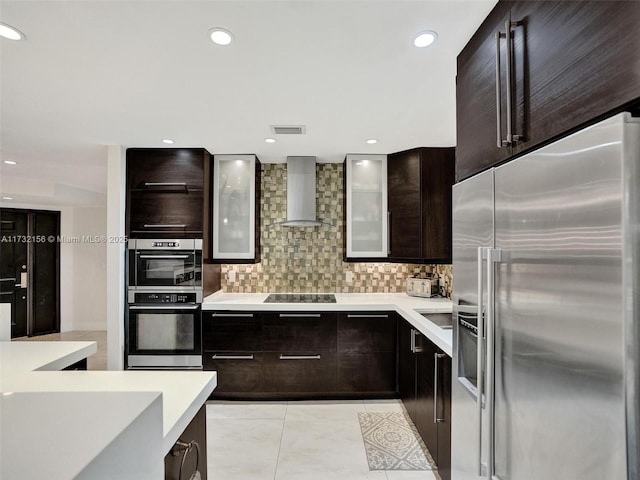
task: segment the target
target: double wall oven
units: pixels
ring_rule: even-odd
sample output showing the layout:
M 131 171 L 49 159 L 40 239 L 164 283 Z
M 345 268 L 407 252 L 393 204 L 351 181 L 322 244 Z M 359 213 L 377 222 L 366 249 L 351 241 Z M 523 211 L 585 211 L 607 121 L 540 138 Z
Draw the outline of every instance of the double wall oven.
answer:
M 202 277 L 202 239 L 196 239 L 131 239 L 128 245 L 128 308 L 126 330 L 127 335 L 126 362 L 128 369 L 202 369 L 201 306 L 203 294 Z

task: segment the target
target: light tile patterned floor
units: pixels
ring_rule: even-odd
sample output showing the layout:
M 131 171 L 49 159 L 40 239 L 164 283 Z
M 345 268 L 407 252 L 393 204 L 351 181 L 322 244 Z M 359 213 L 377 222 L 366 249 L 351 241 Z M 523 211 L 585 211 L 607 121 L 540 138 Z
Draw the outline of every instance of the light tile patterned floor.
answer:
M 207 409 L 208 474 L 211 479 L 219 480 L 436 480 L 432 471 L 370 471 L 368 465 L 357 412 L 384 412 L 403 411 L 400 402 L 396 400 L 374 400 L 370 401 L 237 402 L 208 402 Z

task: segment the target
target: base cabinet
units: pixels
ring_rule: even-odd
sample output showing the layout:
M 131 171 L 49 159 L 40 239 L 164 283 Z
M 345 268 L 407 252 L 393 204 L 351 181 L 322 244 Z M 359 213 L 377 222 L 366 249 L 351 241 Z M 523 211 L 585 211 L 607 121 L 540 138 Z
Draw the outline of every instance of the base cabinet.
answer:
M 207 480 L 207 453 L 206 430 L 206 405 L 203 405 L 190 423 L 181 435 L 171 451 L 166 455 L 164 460 L 165 466 L 165 480 L 181 480 L 189 478 L 193 478 L 196 470 L 200 473 L 200 480 Z
M 451 456 L 451 358 L 405 321 L 399 321 L 398 392 L 405 407 L 438 467 L 438 473 L 443 480 L 450 480 Z
M 203 313 L 203 365 L 205 370 L 218 371 L 218 385 L 210 398 L 244 399 L 273 398 L 391 398 L 396 396 L 397 319 L 395 312 L 243 312 L 217 311 Z

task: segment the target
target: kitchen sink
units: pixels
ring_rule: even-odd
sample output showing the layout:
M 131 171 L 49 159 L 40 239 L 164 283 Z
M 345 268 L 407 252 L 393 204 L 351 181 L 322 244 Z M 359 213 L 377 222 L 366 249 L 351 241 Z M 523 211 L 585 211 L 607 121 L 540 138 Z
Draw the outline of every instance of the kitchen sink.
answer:
M 452 313 L 428 313 L 418 312 L 427 319 L 439 327 L 443 329 L 452 329 Z

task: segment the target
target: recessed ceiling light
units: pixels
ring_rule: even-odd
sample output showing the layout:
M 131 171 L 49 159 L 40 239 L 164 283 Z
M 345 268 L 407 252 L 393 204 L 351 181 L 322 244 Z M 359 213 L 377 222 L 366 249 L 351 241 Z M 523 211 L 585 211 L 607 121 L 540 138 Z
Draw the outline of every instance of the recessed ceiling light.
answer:
M 366 142 L 368 144 L 375 144 L 377 143 L 377 139 L 367 139 Z
M 170 139 L 162 139 L 162 142 L 166 144 L 174 144 L 175 142 L 174 140 Z
M 434 43 L 437 38 L 437 33 L 433 31 L 423 31 L 416 36 L 414 40 L 414 46 L 421 48 L 426 47 Z
M 216 27 L 209 30 L 209 34 L 211 39 L 215 44 L 223 46 L 229 45 L 233 41 L 233 36 L 231 32 L 222 28 Z
M 0 22 L 0 37 L 2 37 L 11 40 L 21 40 L 25 38 L 24 34 L 15 28 L 9 25 Z
M 14 199 L 12 197 L 4 196 L 1 198 L 4 200 L 10 200 Z
M 266 138 L 265 141 L 267 143 L 275 143 L 276 141 L 276 139 L 270 138 Z
M 4 163 L 10 165 L 15 165 L 18 164 L 14 161 L 8 160 L 4 160 Z

